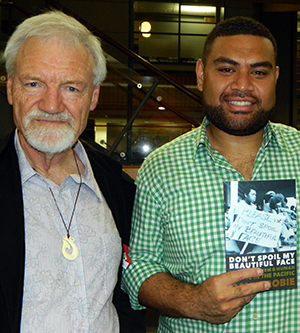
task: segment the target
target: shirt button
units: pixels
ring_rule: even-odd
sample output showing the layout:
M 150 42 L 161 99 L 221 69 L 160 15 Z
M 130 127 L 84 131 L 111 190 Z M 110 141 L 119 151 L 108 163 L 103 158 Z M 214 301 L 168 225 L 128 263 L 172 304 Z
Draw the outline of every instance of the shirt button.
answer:
M 253 320 L 257 320 L 258 319 L 258 315 L 257 314 L 253 314 L 252 318 Z
M 74 284 L 75 288 L 76 287 L 80 286 L 80 282 L 79 281 L 75 281 Z

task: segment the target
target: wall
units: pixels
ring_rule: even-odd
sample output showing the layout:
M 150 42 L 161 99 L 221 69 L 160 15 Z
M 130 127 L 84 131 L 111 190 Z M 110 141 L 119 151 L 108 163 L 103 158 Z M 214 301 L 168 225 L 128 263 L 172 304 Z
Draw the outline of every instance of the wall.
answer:
M 277 85 L 277 101 L 274 115 L 272 118 L 273 121 L 278 122 L 297 127 L 296 83 L 296 56 L 297 12 L 262 12 L 261 22 L 267 26 L 274 36 L 278 45 L 278 58 L 277 63 L 280 69 L 279 79 Z

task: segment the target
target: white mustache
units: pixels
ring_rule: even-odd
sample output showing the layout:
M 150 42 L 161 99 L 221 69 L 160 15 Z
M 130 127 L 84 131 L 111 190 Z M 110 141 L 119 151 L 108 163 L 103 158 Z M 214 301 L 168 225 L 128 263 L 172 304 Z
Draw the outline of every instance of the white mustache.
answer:
M 64 121 L 70 123 L 71 125 L 74 124 L 74 118 L 69 114 L 65 112 L 50 113 L 37 109 L 35 110 L 33 110 L 26 115 L 25 117 L 25 121 L 29 121 L 33 119 L 46 120 L 60 121 Z

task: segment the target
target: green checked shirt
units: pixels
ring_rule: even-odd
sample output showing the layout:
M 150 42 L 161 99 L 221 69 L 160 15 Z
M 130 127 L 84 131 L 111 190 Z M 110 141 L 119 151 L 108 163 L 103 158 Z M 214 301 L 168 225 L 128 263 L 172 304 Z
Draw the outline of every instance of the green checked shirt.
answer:
M 134 207 L 130 252 L 131 264 L 124 272 L 123 288 L 128 292 L 133 309 L 141 309 L 137 296 L 141 284 L 150 276 L 159 272 L 167 272 L 179 280 L 194 284 L 200 284 L 210 276 L 217 275 L 226 272 L 225 256 L 223 181 L 242 181 L 244 177 L 235 170 L 221 154 L 211 148 L 206 132 L 208 121 L 204 119 L 203 124 L 198 128 L 181 136 L 153 152 L 145 161 L 139 172 L 137 180 L 138 189 Z M 228 323 L 223 325 L 212 325 L 205 322 L 190 319 L 161 317 L 158 332 L 203 333 L 209 332 L 228 333 L 256 332 L 289 333 L 300 332 L 300 289 L 289 290 L 274 290 L 258 294 L 239 314 Z M 263 141 L 256 157 L 251 180 L 297 179 L 297 203 L 300 195 L 300 134 L 295 129 L 279 124 L 268 123 L 264 130 Z M 300 265 L 299 250 L 296 259 Z

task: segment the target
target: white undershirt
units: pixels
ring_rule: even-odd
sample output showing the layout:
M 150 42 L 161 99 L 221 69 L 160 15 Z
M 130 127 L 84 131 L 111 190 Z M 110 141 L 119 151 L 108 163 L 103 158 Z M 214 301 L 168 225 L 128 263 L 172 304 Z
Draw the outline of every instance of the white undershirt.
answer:
M 62 254 L 62 238 L 66 236 L 66 231 L 49 189 L 51 187 L 65 221 L 68 226 L 79 184 L 79 175 L 70 175 L 66 177 L 60 186 L 46 179 L 34 171 L 26 159 L 20 146 L 16 134 L 15 144 L 19 160 L 22 182 L 25 217 L 25 242 L 26 248 L 25 275 L 21 328 L 21 333 L 87 333 L 108 333 L 119 332 L 119 326 L 117 314 L 112 302 L 113 290 L 117 281 L 118 270 L 121 258 L 121 241 L 110 210 L 94 179 L 92 171 L 85 152 L 80 143 L 74 149 L 85 166 L 85 171 L 82 176 L 83 182 L 69 234 L 74 238 L 79 251 L 79 257 L 73 261 L 66 260 Z

